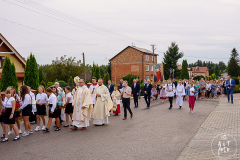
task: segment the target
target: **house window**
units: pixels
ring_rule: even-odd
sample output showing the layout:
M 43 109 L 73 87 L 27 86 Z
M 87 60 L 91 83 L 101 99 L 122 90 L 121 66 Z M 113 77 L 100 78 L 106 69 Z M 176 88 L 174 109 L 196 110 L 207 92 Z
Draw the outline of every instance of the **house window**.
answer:
M 145 71 L 149 71 L 149 65 L 145 65 L 146 69 L 145 67 Z
M 2 68 L 4 63 L 5 57 L 1 57 L 0 55 L 0 68 Z
M 146 61 L 149 61 L 149 55 L 146 55 Z
M 149 76 L 146 76 L 146 80 L 150 79 L 149 78 Z
M 151 64 L 151 71 L 153 71 L 153 64 Z

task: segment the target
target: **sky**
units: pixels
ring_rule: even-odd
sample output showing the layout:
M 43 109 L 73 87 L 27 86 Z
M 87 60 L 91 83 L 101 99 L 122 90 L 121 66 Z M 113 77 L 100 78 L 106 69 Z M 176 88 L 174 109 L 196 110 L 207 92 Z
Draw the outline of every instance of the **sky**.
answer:
M 119 1 L 113 0 L 43 0 L 0 0 L 0 32 L 15 48 L 23 57 L 27 58 L 31 52 L 36 56 L 38 64 L 49 64 L 58 57 L 65 55 L 75 57 L 79 60 L 82 60 L 82 54 L 84 51 L 87 64 L 107 64 L 110 59 L 128 46 L 133 45 L 151 50 L 151 44 L 156 45 L 155 53 L 158 53 L 158 63 L 162 62 L 164 54 L 172 42 L 177 42 L 180 52 L 184 52 L 184 57 L 179 60 L 181 64 L 183 59 L 187 59 L 189 64 L 198 60 L 207 61 L 212 61 L 217 64 L 220 61 L 227 63 L 233 48 L 240 50 L 240 23 L 239 19 L 240 13 L 240 0 L 123 0 Z

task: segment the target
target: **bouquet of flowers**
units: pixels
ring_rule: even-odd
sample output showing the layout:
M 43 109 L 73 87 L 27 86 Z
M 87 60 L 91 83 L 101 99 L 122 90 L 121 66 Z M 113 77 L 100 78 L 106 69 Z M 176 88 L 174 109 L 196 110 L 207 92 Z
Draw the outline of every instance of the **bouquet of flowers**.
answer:
M 16 109 L 14 110 L 18 111 L 20 108 L 20 101 L 18 99 L 16 102 Z

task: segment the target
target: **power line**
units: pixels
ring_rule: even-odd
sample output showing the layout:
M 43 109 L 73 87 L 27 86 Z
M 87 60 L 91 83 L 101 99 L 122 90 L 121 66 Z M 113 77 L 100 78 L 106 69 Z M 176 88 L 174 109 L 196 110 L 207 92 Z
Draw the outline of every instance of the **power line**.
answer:
M 74 25 L 74 26 L 82 28 L 93 32 L 110 36 L 126 41 L 127 38 L 128 39 L 133 39 L 114 32 L 113 31 L 111 35 L 111 31 L 109 31 L 103 28 L 89 23 L 83 22 L 83 20 L 81 20 L 72 16 L 45 6 L 36 2 L 33 2 L 29 0 L 28 1 L 14 0 L 20 3 L 34 8 L 40 10 L 42 9 L 45 12 L 47 12 L 61 18 L 69 20 L 71 20 L 75 23 L 71 23 L 67 21 L 51 16 L 50 16 L 34 10 L 9 1 L 7 0 L 2 0 L 4 1 L 11 4 L 25 9 L 39 14 L 47 17 L 50 18 L 66 23 L 70 25 Z M 134 40 L 141 43 L 144 43 L 138 40 Z M 80 23 L 86 23 L 84 24 L 76 25 L 79 24 Z M 88 28 L 90 27 L 94 29 L 92 29 Z M 78 23 L 77 24 L 73 24 L 76 23 Z M 101 31 L 98 31 L 99 30 Z M 130 40 L 127 40 L 128 41 Z

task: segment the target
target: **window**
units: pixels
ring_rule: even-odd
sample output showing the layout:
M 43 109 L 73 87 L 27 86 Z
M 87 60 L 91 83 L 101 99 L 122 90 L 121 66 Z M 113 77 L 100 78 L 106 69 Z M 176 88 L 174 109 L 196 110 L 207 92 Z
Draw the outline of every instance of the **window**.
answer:
M 146 61 L 149 61 L 149 55 L 146 55 Z
M 153 71 L 153 64 L 151 64 L 151 71 Z
M 149 71 L 149 65 L 145 65 L 146 69 L 145 67 L 145 71 Z
M 5 57 L 1 57 L 0 55 L 0 68 L 4 67 L 3 66 L 3 62 L 4 64 Z
M 150 79 L 149 78 L 149 76 L 146 76 L 146 80 Z

